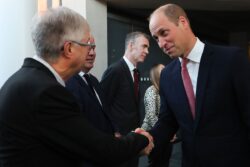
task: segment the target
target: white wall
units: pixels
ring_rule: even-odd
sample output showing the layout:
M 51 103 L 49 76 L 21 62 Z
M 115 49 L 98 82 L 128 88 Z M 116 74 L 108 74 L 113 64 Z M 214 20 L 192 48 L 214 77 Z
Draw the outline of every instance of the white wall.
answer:
M 77 12 L 83 16 L 85 19 L 86 17 L 86 0 L 62 0 L 62 6 L 68 7 L 69 8 Z
M 31 19 L 36 12 L 37 8 L 37 0 L 0 0 L 0 88 L 8 78 L 16 71 L 21 67 L 24 58 L 32 56 L 34 53 L 34 48 L 31 39 L 30 33 L 30 29 Z
M 31 20 L 37 10 L 37 0 L 0 0 L 0 88 L 9 77 L 16 71 L 20 68 L 23 63 L 24 57 L 30 57 L 34 55 L 34 48 L 31 40 L 30 31 Z M 96 50 L 97 54 L 95 66 L 91 71 L 99 80 L 101 78 L 102 74 L 107 67 L 107 7 L 105 2 L 101 2 L 96 0 L 62 0 L 63 6 L 67 6 L 78 12 L 84 16 L 88 21 L 92 30 L 92 32 L 95 37 L 97 46 Z
M 104 71 L 107 67 L 107 59 L 108 61 L 107 54 L 107 7 L 106 2 L 103 2 L 95 0 L 62 0 L 62 5 L 70 8 L 79 13 L 86 18 L 90 26 L 92 34 L 94 35 L 96 44 L 97 45 L 96 50 L 97 55 L 96 58 L 95 65 L 91 72 L 93 74 L 100 80 L 102 75 Z
M 86 14 L 87 20 L 90 26 L 96 42 L 96 58 L 95 65 L 91 72 L 93 74 L 100 80 L 103 73 L 106 69 L 108 64 L 107 45 L 107 18 L 107 6 L 105 2 L 102 2 L 94 0 L 87 0 L 87 12 Z

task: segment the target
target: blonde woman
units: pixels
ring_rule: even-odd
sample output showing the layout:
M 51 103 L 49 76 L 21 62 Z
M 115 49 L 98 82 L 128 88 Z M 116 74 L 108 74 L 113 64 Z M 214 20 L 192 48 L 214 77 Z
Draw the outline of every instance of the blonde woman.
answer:
M 147 131 L 151 129 L 154 125 L 157 122 L 160 109 L 160 102 L 159 87 L 159 83 L 161 70 L 165 67 L 163 64 L 157 64 L 153 66 L 152 67 L 150 71 L 150 79 L 152 83 L 152 85 L 146 90 L 144 98 L 145 112 L 145 117 L 142 126 L 142 128 L 146 130 Z

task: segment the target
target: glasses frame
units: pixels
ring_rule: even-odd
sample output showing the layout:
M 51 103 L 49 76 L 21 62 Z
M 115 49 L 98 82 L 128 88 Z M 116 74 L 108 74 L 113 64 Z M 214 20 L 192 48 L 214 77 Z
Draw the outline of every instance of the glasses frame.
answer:
M 96 44 L 88 42 L 89 43 L 84 43 L 72 40 L 69 40 L 65 42 L 69 42 L 77 44 L 81 46 L 85 46 L 83 47 L 88 46 L 90 47 L 89 50 L 94 49 L 95 49 L 96 45 Z M 65 46 L 62 46 L 61 51 L 63 51 L 64 47 Z
M 88 42 L 89 43 L 84 43 L 72 40 L 68 40 L 68 42 L 76 43 L 77 44 L 81 46 L 88 46 L 92 49 L 95 49 L 96 45 L 96 44 Z

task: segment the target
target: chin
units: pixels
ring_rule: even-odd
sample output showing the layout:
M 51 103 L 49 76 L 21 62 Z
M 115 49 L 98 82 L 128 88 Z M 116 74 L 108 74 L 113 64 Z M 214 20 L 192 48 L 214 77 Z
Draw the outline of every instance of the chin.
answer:
M 173 58 L 178 58 L 180 56 L 172 54 L 168 54 L 170 58 L 175 59 Z
M 88 69 L 89 72 L 93 67 L 94 66 L 89 66 L 85 68 Z

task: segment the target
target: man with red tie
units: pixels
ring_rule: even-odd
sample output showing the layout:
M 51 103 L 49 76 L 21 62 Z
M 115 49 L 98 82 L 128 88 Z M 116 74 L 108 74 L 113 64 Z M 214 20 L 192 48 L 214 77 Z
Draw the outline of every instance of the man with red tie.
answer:
M 241 49 L 234 47 L 225 47 L 204 43 L 195 36 L 192 30 L 187 16 L 185 12 L 180 6 L 173 4 L 167 4 L 155 10 L 151 15 L 149 21 L 149 28 L 152 35 L 162 50 L 174 60 L 162 71 L 160 82 L 161 108 L 159 120 L 150 132 L 154 136 L 155 148 L 150 156 L 153 160 L 151 165 L 157 167 L 161 166 L 161 161 L 159 153 L 163 145 L 172 138 L 179 128 L 182 136 L 183 167 L 236 167 L 234 166 L 246 167 L 250 166 L 250 105 L 250 64 L 246 54 Z
M 127 35 L 125 41 L 125 52 L 123 57 L 117 62 L 113 64 L 104 72 L 101 83 L 102 86 L 109 104 L 111 108 L 110 113 L 112 118 L 115 122 L 118 127 L 121 134 L 124 135 L 128 133 L 135 128 L 140 126 L 139 101 L 139 74 L 137 68 L 138 63 L 142 63 L 145 59 L 148 54 L 149 42 L 149 36 L 141 32 L 133 32 L 128 34 Z M 130 167 L 138 167 L 138 157 L 135 160 L 123 165 L 123 167 L 127 166 Z

